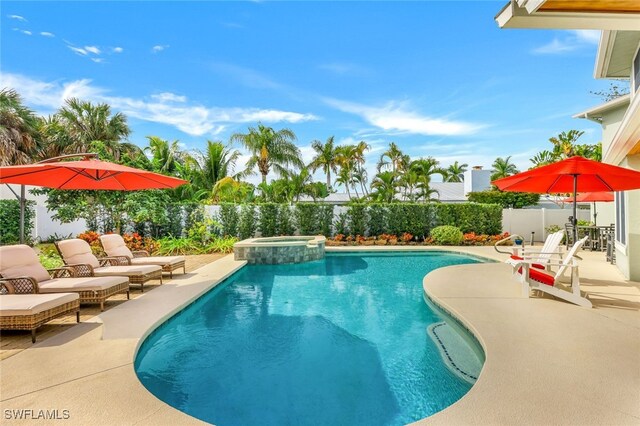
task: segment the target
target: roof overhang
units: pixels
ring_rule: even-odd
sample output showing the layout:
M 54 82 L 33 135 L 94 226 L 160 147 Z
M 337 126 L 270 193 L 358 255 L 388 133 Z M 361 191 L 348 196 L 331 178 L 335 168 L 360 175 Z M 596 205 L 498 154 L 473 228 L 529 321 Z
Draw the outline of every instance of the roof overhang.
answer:
M 640 31 L 640 1 L 634 0 L 592 0 L 588 1 L 566 0 L 510 0 L 497 15 L 495 19 L 500 28 L 570 29 L 619 30 Z
M 594 72 L 594 78 L 599 79 L 629 79 L 631 72 L 631 65 L 634 55 L 640 44 L 640 32 L 632 31 L 603 31 L 599 44 Z
M 603 162 L 617 165 L 628 155 L 636 154 L 640 153 L 640 96 L 635 96 L 630 104 L 620 125 L 607 149 L 603 154 Z
M 627 107 L 630 102 L 630 95 L 628 94 L 616 98 L 612 100 L 597 106 L 576 114 L 571 117 L 574 118 L 580 118 L 587 119 L 592 121 L 601 122 L 603 115 L 612 110 L 623 107 Z

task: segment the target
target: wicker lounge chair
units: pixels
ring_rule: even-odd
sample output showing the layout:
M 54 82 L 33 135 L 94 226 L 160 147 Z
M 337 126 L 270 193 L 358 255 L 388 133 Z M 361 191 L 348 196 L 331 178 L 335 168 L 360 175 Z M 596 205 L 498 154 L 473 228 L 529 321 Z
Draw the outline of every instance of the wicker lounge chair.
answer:
M 74 268 L 76 276 L 81 277 L 98 277 L 125 276 L 129 278 L 130 284 L 140 285 L 142 291 L 144 291 L 144 283 L 152 279 L 159 279 L 162 285 L 162 267 L 155 265 L 132 265 L 124 264 L 122 259 L 110 257 L 99 259 L 92 253 L 91 248 L 86 241 L 79 239 L 61 240 L 55 244 L 63 260 L 66 265 Z
M 185 260 L 184 256 L 150 256 L 147 251 L 132 251 L 127 247 L 123 238 L 118 234 L 108 234 L 100 236 L 101 244 L 105 252 L 109 257 L 122 259 L 122 261 L 129 265 L 158 265 L 162 267 L 163 272 L 168 272 L 172 278 L 173 271 L 182 268 L 184 273 L 186 273 Z
M 22 293 L 24 287 L 28 293 L 32 287 L 37 289 L 37 293 L 79 293 L 80 304 L 91 303 L 99 303 L 102 311 L 104 309 L 104 301 L 115 294 L 126 293 L 129 299 L 129 281 L 126 276 L 92 277 L 79 277 L 74 267 L 65 267 L 47 270 L 41 265 L 35 251 L 27 245 L 0 246 L 0 278 L 17 290 L 16 293 Z
M 31 282 L 26 282 L 17 289 L 9 282 L 0 280 L 0 330 L 31 330 L 32 343 L 36 343 L 36 329 L 50 320 L 72 313 L 76 313 L 76 321 L 80 323 L 79 310 L 79 295 L 75 293 L 63 293 L 37 294 L 38 287 Z

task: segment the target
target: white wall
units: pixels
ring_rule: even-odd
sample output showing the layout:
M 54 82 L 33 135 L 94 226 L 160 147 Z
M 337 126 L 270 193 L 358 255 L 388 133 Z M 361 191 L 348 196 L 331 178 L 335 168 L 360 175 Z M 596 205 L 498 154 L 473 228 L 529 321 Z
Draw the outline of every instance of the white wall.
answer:
M 45 202 L 47 197 L 42 195 L 36 196 L 31 194 L 29 190 L 35 188 L 32 186 L 26 186 L 26 200 L 36 201 L 35 212 L 34 227 L 32 232 L 31 239 L 37 239 L 44 240 L 53 235 L 66 236 L 70 234 L 74 236 L 87 230 L 87 226 L 85 220 L 80 220 L 64 224 L 52 218 L 52 213 L 47 212 Z M 17 199 L 6 184 L 0 184 L 0 199 Z M 11 188 L 20 196 L 20 185 L 11 185 Z
M 568 217 L 572 215 L 572 209 L 503 209 L 503 232 L 507 232 L 520 235 L 525 238 L 525 241 L 529 241 L 531 232 L 535 232 L 534 240 L 540 242 L 544 241 L 547 236 L 546 228 L 552 225 L 557 225 L 564 229 L 564 225 L 568 222 Z M 577 210 L 578 220 L 590 220 L 590 210 Z

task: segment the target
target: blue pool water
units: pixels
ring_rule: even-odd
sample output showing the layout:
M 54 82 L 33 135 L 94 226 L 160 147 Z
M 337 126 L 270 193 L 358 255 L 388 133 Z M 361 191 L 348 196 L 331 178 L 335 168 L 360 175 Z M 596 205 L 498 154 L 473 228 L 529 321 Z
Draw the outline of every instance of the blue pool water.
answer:
M 199 419 L 219 425 L 392 425 L 409 423 L 444 409 L 463 396 L 471 387 L 447 369 L 436 346 L 426 333 L 428 325 L 446 320 L 442 313 L 430 309 L 423 299 L 422 279 L 430 271 L 443 266 L 480 262 L 475 258 L 444 252 L 422 253 L 397 253 L 375 253 L 328 254 L 324 260 L 294 265 L 263 265 L 247 266 L 164 324 L 147 338 L 139 350 L 135 366 L 140 381 L 159 399 Z

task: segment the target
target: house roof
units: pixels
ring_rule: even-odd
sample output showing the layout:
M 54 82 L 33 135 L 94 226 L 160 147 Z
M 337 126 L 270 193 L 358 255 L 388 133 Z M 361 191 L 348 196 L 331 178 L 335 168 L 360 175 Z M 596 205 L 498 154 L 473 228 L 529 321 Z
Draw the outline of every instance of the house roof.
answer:
M 629 79 L 631 72 L 631 66 L 634 55 L 640 43 L 640 31 L 603 31 L 597 53 L 594 74 L 594 78 L 598 79 L 605 78 L 614 78 Z
M 588 119 L 594 121 L 601 122 L 603 115 L 612 110 L 623 107 L 628 107 L 630 100 L 630 95 L 628 94 L 616 98 L 607 102 L 591 108 L 582 112 L 576 114 L 571 117 L 574 118 L 581 118 Z
M 636 0 L 510 0 L 496 16 L 495 20 L 501 28 L 532 28 L 565 29 L 633 30 L 640 31 L 640 2 Z

